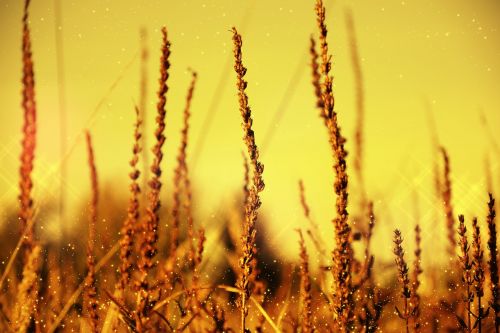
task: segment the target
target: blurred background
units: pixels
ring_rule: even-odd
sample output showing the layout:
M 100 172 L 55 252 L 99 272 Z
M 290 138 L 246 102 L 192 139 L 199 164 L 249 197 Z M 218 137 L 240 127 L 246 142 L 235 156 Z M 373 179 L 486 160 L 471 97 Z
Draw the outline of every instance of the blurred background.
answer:
M 152 146 L 159 62 L 160 28 L 166 25 L 172 45 L 168 99 L 165 156 L 163 163 L 163 200 L 169 200 L 186 92 L 190 79 L 189 67 L 200 75 L 193 102 L 188 159 L 194 190 L 195 223 L 206 226 L 220 217 L 221 211 L 239 201 L 243 179 L 241 118 L 238 110 L 232 54 L 231 26 L 236 26 L 244 38 L 243 53 L 257 142 L 261 150 L 266 188 L 262 195 L 262 225 L 267 243 L 285 257 L 297 257 L 295 228 L 307 225 L 299 203 L 298 179 L 303 179 L 314 219 L 322 228 L 324 239 L 332 240 L 334 209 L 332 158 L 326 131 L 316 111 L 309 65 L 309 36 L 315 32 L 314 1 L 294 0 L 243 1 L 219 0 L 130 0 L 46 1 L 32 0 L 31 23 L 38 109 L 38 141 L 35 169 L 35 202 L 57 203 L 62 180 L 66 194 L 66 210 L 63 222 L 55 213 L 44 216 L 41 224 L 46 237 L 58 238 L 75 224 L 86 221 L 84 209 L 90 187 L 82 130 L 89 128 L 93 137 L 103 203 L 127 195 L 135 104 L 140 103 L 141 46 L 148 46 L 146 129 L 148 150 Z M 409 239 L 417 220 L 423 225 L 424 266 L 438 261 L 446 246 L 443 210 L 434 193 L 434 132 L 451 157 L 454 212 L 485 217 L 488 168 L 497 194 L 500 190 L 499 146 L 500 104 L 500 4 L 497 0 L 337 1 L 326 1 L 330 48 L 333 53 L 336 105 L 348 152 L 352 152 L 356 117 L 356 91 L 345 16 L 349 10 L 353 16 L 365 92 L 364 173 L 368 198 L 374 201 L 379 222 L 375 232 L 373 253 L 390 259 L 392 230 L 398 226 Z M 21 98 L 21 29 L 22 3 L 14 0 L 0 0 L 0 196 L 2 224 L 10 216 L 7 212 L 16 205 L 22 119 Z M 67 176 L 61 180 L 60 85 L 62 77 L 65 115 L 64 136 Z M 357 207 L 359 183 L 352 171 L 352 153 L 349 158 L 351 207 Z

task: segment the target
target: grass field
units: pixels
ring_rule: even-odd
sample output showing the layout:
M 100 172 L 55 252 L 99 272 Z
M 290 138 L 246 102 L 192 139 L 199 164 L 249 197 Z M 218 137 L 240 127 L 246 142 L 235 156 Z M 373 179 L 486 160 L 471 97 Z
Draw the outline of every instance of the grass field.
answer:
M 189 80 L 180 109 L 171 107 L 171 81 L 176 43 L 166 26 L 160 27 L 151 51 L 145 42 L 146 30 L 141 30 L 141 47 L 132 61 L 140 62 L 139 99 L 123 112 L 134 116 L 128 141 L 115 144 L 115 128 L 104 129 L 109 140 L 94 140 L 95 124 L 103 98 L 73 143 L 60 143 L 58 164 L 43 171 L 61 176 L 54 192 L 46 182 L 40 187 L 35 176 L 41 147 L 38 137 L 44 110 L 38 106 L 37 53 L 33 51 L 31 0 L 24 1 L 21 41 L 22 71 L 21 111 L 8 117 L 22 117 L 20 156 L 14 158 L 19 172 L 15 180 L 18 198 L 5 198 L 0 235 L 0 326 L 3 332 L 401 332 L 500 332 L 500 301 L 496 218 L 495 183 L 499 152 L 494 127 L 481 112 L 483 133 L 466 132 L 464 136 L 486 135 L 488 140 L 483 179 L 485 184 L 469 188 L 454 172 L 454 158 L 440 140 L 430 111 L 426 146 L 431 144 L 432 164 L 427 167 L 434 185 L 426 193 L 412 187 L 414 211 L 393 215 L 382 194 L 372 194 L 366 180 L 369 169 L 365 160 L 372 146 L 364 128 L 371 125 L 366 110 L 365 80 L 353 12 L 344 12 L 355 103 L 353 110 L 338 110 L 335 52 L 337 44 L 331 37 L 330 11 L 322 0 L 310 1 L 315 29 L 307 41 L 308 61 L 303 65 L 313 102 L 301 113 L 323 133 L 323 142 L 309 148 L 327 153 L 328 174 L 315 175 L 328 184 L 329 194 L 309 195 L 307 178 L 294 180 L 296 202 L 292 209 L 300 212 L 298 227 L 278 239 L 271 234 L 292 224 L 272 213 L 273 207 L 265 206 L 268 160 L 262 157 L 276 135 L 272 126 L 267 133 L 256 126 L 260 113 L 255 111 L 249 74 L 255 64 L 248 58 L 244 32 L 237 26 L 227 31 L 227 42 L 232 45 L 230 78 L 219 81 L 238 97 L 228 111 L 238 115 L 239 122 L 223 124 L 239 130 L 240 167 L 234 170 L 240 180 L 210 216 L 201 207 L 211 194 L 210 184 L 198 183 L 192 172 L 204 146 L 210 145 L 207 122 L 195 137 L 203 143 L 193 147 L 193 115 L 210 111 L 209 101 L 196 102 L 203 73 L 191 67 L 186 71 Z M 108 182 L 101 173 L 100 145 L 109 146 L 108 158 L 113 160 L 113 150 L 128 152 L 127 178 Z M 167 144 L 167 131 L 171 114 L 179 114 L 178 147 Z M 71 154 L 81 154 L 78 180 L 68 170 L 67 160 Z M 352 138 L 343 128 L 343 111 L 355 115 Z M 83 182 L 86 194 L 79 205 L 69 198 Z M 158 55 L 159 65 L 155 79 L 148 75 L 147 64 Z M 296 163 L 303 163 L 306 154 L 288 144 Z M 224 160 L 215 155 L 209 158 L 224 177 Z M 470 191 L 481 198 L 468 204 L 458 194 Z M 63 98 L 59 102 L 61 120 L 71 115 Z M 153 86 L 156 91 L 153 111 L 146 94 Z M 53 139 L 66 137 L 68 128 L 59 126 Z M 305 161 L 314 174 L 318 160 Z M 419 200 L 436 209 L 422 212 Z M 278 122 L 283 117 L 284 107 L 272 116 Z M 60 93 L 66 89 L 61 75 L 58 80 Z M 167 179 L 166 165 L 172 166 L 172 179 Z M 376 151 L 380 160 L 385 160 L 384 149 Z M 120 76 L 107 93 L 119 84 Z M 319 220 L 326 214 L 328 223 Z

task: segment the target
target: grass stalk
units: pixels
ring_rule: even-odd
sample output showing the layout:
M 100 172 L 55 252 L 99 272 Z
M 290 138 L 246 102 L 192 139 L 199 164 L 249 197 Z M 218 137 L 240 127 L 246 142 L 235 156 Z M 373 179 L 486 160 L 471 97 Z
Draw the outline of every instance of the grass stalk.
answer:
M 248 306 L 247 302 L 252 295 L 251 277 L 254 269 L 256 233 L 257 212 L 261 204 L 259 193 L 263 191 L 265 185 L 262 176 L 264 168 L 259 159 L 259 152 L 252 127 L 253 120 L 246 92 L 247 83 L 244 78 L 247 70 L 244 66 L 242 60 L 242 40 L 241 36 L 233 26 L 233 33 L 234 57 L 235 61 L 234 67 L 237 78 L 237 84 L 239 103 L 239 107 L 242 118 L 242 123 L 244 135 L 243 140 L 246 146 L 253 174 L 249 192 L 248 202 L 245 206 L 245 222 L 243 227 L 242 240 L 243 251 L 239 263 L 241 270 L 241 274 L 237 286 L 243 291 L 240 298 L 241 324 L 241 332 L 246 332 L 246 318 L 248 314 Z

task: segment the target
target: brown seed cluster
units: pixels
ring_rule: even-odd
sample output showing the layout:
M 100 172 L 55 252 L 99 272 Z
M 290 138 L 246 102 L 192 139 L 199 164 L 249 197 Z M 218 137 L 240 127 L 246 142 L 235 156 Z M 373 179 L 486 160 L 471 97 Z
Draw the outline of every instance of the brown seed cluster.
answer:
M 316 13 L 320 44 L 321 56 L 321 70 L 322 82 L 321 86 L 323 106 L 322 116 L 328 131 L 330 144 L 332 150 L 334 161 L 333 167 L 336 177 L 334 185 L 334 191 L 337 196 L 336 203 L 336 216 L 333 221 L 335 232 L 336 247 L 332 254 L 333 266 L 332 272 L 334 276 L 334 305 L 337 323 L 341 331 L 353 330 L 354 322 L 354 302 L 352 282 L 352 264 L 353 252 L 351 244 L 351 229 L 348 219 L 347 205 L 348 201 L 348 176 L 346 170 L 347 166 L 346 161 L 347 153 L 344 147 L 345 139 L 341 134 L 334 106 L 335 102 L 333 92 L 333 78 L 330 73 L 331 67 L 331 56 L 328 49 L 327 35 L 328 31 L 325 22 L 325 8 L 321 0 L 316 0 Z
M 147 214 L 143 226 L 140 250 L 141 251 L 138 266 L 140 273 L 138 284 L 140 291 L 138 303 L 138 312 L 137 325 L 141 327 L 142 317 L 147 321 L 148 315 L 152 307 L 153 303 L 148 292 L 149 288 L 148 275 L 151 269 L 157 265 L 154 259 L 158 251 L 157 246 L 158 236 L 160 200 L 160 190 L 162 185 L 160 178 L 162 173 L 160 165 L 163 158 L 162 148 L 166 139 L 164 133 L 165 128 L 166 104 L 166 94 L 168 90 L 167 81 L 169 77 L 169 72 L 170 64 L 169 60 L 170 52 L 170 43 L 168 40 L 165 26 L 162 30 L 162 43 L 160 65 L 160 74 L 157 109 L 155 137 L 156 141 L 152 151 L 154 156 L 151 168 L 152 178 L 149 183 L 150 189 L 148 197 Z
M 482 321 L 485 316 L 484 308 L 482 304 L 482 300 L 484 296 L 484 292 L 485 274 L 483 262 L 483 252 L 481 242 L 480 229 L 477 218 L 473 218 L 472 225 L 473 232 L 472 255 L 472 265 L 474 286 L 475 293 L 477 300 L 477 311 L 476 320 L 477 324 L 478 332 L 482 332 Z
M 22 129 L 23 135 L 22 142 L 20 174 L 20 180 L 19 185 L 20 189 L 19 200 L 20 205 L 19 218 L 21 225 L 21 234 L 25 234 L 26 259 L 35 243 L 33 219 L 34 218 L 32 193 L 33 183 L 31 174 L 33 170 L 34 165 L 36 142 L 36 130 L 37 110 L 35 96 L 35 81 L 33 65 L 31 40 L 28 11 L 31 0 L 26 0 L 25 2 L 23 19 L 22 50 L 23 69 L 22 84 L 22 105 L 24 112 L 24 121 Z
M 130 181 L 129 189 L 130 195 L 127 212 L 127 216 L 121 229 L 120 252 L 120 257 L 121 263 L 120 270 L 119 289 L 123 293 L 130 281 L 132 268 L 134 264 L 132 256 L 134 250 L 136 230 L 138 230 L 139 226 L 138 224 L 140 216 L 140 196 L 141 190 L 138 181 L 140 174 L 138 167 L 139 157 L 142 149 L 140 144 L 142 135 L 141 130 L 142 121 L 140 115 L 140 111 L 137 107 L 135 108 L 136 118 L 133 137 L 134 141 L 132 152 L 132 158 L 129 163 L 131 168 L 129 175 Z
M 246 146 L 253 174 L 251 183 L 249 186 L 249 194 L 247 202 L 245 206 L 245 219 L 242 236 L 242 245 L 243 249 L 239 264 L 241 269 L 241 274 L 237 285 L 242 291 L 240 302 L 241 313 L 241 325 L 242 333 L 246 328 L 246 318 L 248 314 L 248 301 L 252 292 L 251 277 L 255 270 L 255 258 L 256 250 L 255 246 L 256 236 L 256 232 L 257 212 L 261 204 L 259 193 L 263 191 L 265 185 L 262 176 L 264 167 L 259 160 L 259 151 L 255 141 L 255 136 L 252 127 L 253 122 L 246 92 L 247 83 L 244 78 L 247 70 L 244 66 L 242 60 L 242 39 L 235 27 L 233 30 L 234 57 L 235 61 L 234 67 L 237 77 L 237 83 L 240 111 L 242 118 L 242 125 L 244 134 L 243 139 Z
M 401 285 L 402 289 L 401 294 L 403 301 L 404 306 L 401 311 L 397 306 L 396 310 L 400 318 L 405 321 L 406 331 L 408 333 L 409 331 L 409 320 L 411 316 L 411 310 L 409 306 L 409 302 L 411 295 L 409 272 L 408 266 L 405 260 L 404 255 L 404 251 L 402 245 L 403 241 L 401 232 L 397 228 L 394 232 L 394 248 L 395 260 L 398 271 L 398 279 Z
M 467 229 L 465 225 L 465 220 L 463 215 L 459 215 L 459 225 L 458 229 L 459 239 L 460 256 L 459 256 L 462 272 L 462 281 L 465 288 L 465 293 L 464 298 L 466 305 L 466 311 L 467 321 L 464 326 L 469 330 L 472 328 L 471 317 L 471 305 L 474 299 L 474 295 L 472 291 L 473 281 L 473 272 L 472 270 L 473 266 L 469 252 L 470 248 L 467 237 Z

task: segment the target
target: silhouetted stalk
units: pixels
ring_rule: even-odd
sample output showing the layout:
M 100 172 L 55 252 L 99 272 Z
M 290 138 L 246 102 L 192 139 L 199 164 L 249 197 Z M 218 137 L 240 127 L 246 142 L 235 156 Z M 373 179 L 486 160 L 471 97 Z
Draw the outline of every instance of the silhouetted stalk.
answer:
M 129 189 L 130 195 L 127 212 L 127 216 L 124 222 L 121 230 L 120 251 L 120 258 L 121 262 L 120 269 L 120 278 L 119 280 L 118 289 L 123 293 L 130 281 L 131 271 L 133 267 L 132 256 L 134 248 L 134 241 L 139 220 L 140 214 L 139 208 L 140 208 L 139 198 L 141 191 L 138 181 L 140 174 L 140 172 L 137 165 L 139 161 L 139 156 L 141 152 L 141 136 L 142 138 L 141 129 L 142 121 L 140 115 L 140 111 L 136 106 L 135 111 L 136 119 L 134 129 L 134 142 L 132 150 L 132 158 L 129 163 L 131 168 L 129 175 L 130 181 Z
M 248 314 L 248 306 L 247 302 L 250 298 L 254 288 L 251 284 L 256 266 L 255 261 L 256 250 L 255 246 L 256 238 L 256 232 L 257 212 L 261 204 L 259 193 L 264 189 L 264 182 L 262 176 L 264 167 L 259 160 L 259 152 L 252 127 L 253 122 L 250 108 L 248 102 L 248 97 L 245 91 L 247 84 L 244 78 L 247 70 L 242 63 L 242 39 L 234 26 L 232 30 L 233 34 L 234 54 L 235 63 L 234 68 L 237 75 L 237 84 L 240 110 L 242 118 L 242 123 L 244 134 L 243 139 L 246 146 L 253 172 L 252 183 L 249 189 L 249 194 L 248 201 L 245 207 L 245 221 L 242 236 L 242 240 L 243 252 L 239 262 L 241 273 L 237 286 L 242 292 L 240 296 L 241 324 L 241 332 L 246 332 L 246 318 Z
M 331 67 L 331 56 L 328 51 L 327 32 L 325 21 L 325 9 L 322 0 L 317 0 L 315 10 L 316 8 L 317 23 L 320 34 L 321 66 L 323 111 L 321 115 L 328 130 L 330 144 L 334 161 L 333 167 L 336 177 L 334 185 L 334 189 L 337 196 L 336 203 L 336 216 L 333 221 L 335 232 L 336 247 L 332 253 L 334 290 L 333 295 L 337 326 L 341 332 L 354 331 L 354 315 L 355 301 L 353 296 L 352 277 L 352 270 L 353 252 L 351 242 L 351 229 L 348 219 L 347 203 L 348 197 L 348 176 L 346 170 L 346 161 L 347 153 L 344 147 L 345 140 L 341 133 L 334 107 L 333 78 L 330 73 Z
M 401 233 L 397 228 L 394 232 L 394 253 L 396 257 L 395 261 L 398 269 L 398 280 L 400 281 L 402 288 L 401 294 L 404 302 L 403 312 L 400 311 L 396 305 L 396 310 L 400 318 L 405 321 L 406 333 L 409 333 L 409 321 L 411 314 L 408 302 L 411 296 L 410 283 L 408 272 L 408 267 L 404 258 L 404 251 L 402 247 L 402 243 L 403 241 Z
M 419 225 L 417 224 L 415 228 L 415 246 L 416 246 L 414 254 L 415 254 L 413 269 L 413 279 L 411 291 L 411 298 L 410 300 L 414 323 L 414 331 L 416 332 L 420 331 L 420 297 L 418 293 L 418 289 L 420 285 L 420 276 L 423 271 L 421 267 L 421 230 Z
M 472 245 L 473 253 L 472 255 L 473 259 L 472 263 L 473 271 L 474 287 L 476 295 L 478 302 L 478 310 L 475 327 L 477 323 L 478 332 L 481 333 L 482 331 L 482 320 L 485 316 L 483 307 L 482 306 L 482 299 L 484 295 L 483 284 L 484 286 L 485 277 L 483 265 L 483 252 L 481 246 L 480 229 L 478 223 L 477 218 L 473 218 L 473 241 Z
M 35 243 L 34 230 L 35 226 L 32 222 L 33 216 L 33 204 L 32 191 L 33 187 L 32 174 L 35 156 L 37 124 L 36 126 L 37 110 L 35 96 L 35 83 L 31 44 L 31 36 L 29 24 L 29 11 L 30 0 L 26 0 L 24 6 L 22 42 L 22 64 L 23 68 L 22 87 L 22 104 L 24 115 L 22 131 L 23 135 L 22 142 L 22 148 L 20 158 L 21 163 L 20 170 L 20 181 L 19 183 L 20 193 L 18 198 L 20 206 L 19 212 L 20 230 L 21 234 L 25 234 L 24 243 L 24 261 L 26 262 Z
M 496 215 L 495 206 L 495 200 L 490 192 L 489 197 L 487 222 L 489 234 L 488 245 L 490 259 L 488 263 L 489 267 L 490 275 L 490 285 L 492 298 L 491 301 L 491 307 L 494 312 L 494 318 L 495 332 L 498 333 L 500 325 L 500 311 L 499 288 L 499 280 L 497 258 L 498 253 L 497 250 L 497 238 L 496 223 L 495 219 Z
M 469 252 L 469 246 L 466 234 L 467 230 L 465 226 L 464 217 L 463 215 L 459 215 L 459 226 L 458 230 L 459 238 L 459 244 L 461 255 L 459 258 L 462 270 L 462 280 L 465 285 L 466 293 L 464 300 L 466 304 L 467 323 L 465 324 L 465 328 L 470 332 L 472 327 L 471 318 L 471 304 L 474 298 L 474 295 L 471 290 L 473 284 L 472 267 L 472 263 L 470 259 Z
M 146 216 L 143 226 L 141 244 L 140 248 L 141 250 L 138 266 L 139 270 L 139 280 L 138 282 L 139 292 L 137 308 L 136 327 L 141 330 L 144 323 L 148 321 L 150 311 L 154 303 L 150 298 L 148 277 L 150 270 L 156 266 L 156 262 L 154 259 L 157 253 L 157 249 L 160 202 L 160 192 L 162 184 L 160 178 L 162 173 L 160 165 L 163 157 L 163 153 L 162 148 L 166 139 L 164 133 L 165 128 L 166 104 L 166 94 L 168 90 L 167 81 L 169 77 L 169 72 L 170 64 L 169 60 L 170 52 L 170 43 L 167 37 L 167 31 L 165 27 L 162 28 L 162 43 L 160 65 L 160 77 L 159 84 L 156 122 L 157 126 L 155 133 L 156 142 L 152 151 L 154 156 L 151 168 L 152 178 L 149 183 L 150 188 Z

